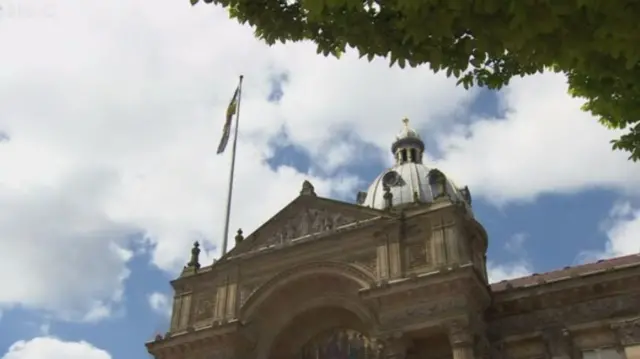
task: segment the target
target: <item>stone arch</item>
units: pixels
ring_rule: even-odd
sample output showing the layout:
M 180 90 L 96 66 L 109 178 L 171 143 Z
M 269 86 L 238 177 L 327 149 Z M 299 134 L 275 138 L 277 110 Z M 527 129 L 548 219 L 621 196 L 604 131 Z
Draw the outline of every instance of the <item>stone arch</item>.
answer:
M 299 265 L 283 271 L 279 273 L 262 285 L 249 297 L 240 310 L 239 319 L 243 322 L 249 320 L 263 303 L 271 298 L 272 294 L 303 278 L 309 278 L 320 275 L 323 276 L 331 276 L 348 280 L 360 289 L 370 288 L 375 285 L 376 280 L 372 273 L 350 264 L 341 262 L 326 261 L 324 262 L 312 262 Z
M 311 337 L 335 327 L 346 327 L 370 334 L 377 326 L 377 320 L 365 307 L 353 299 L 331 296 L 315 298 L 306 302 L 301 306 L 281 315 L 279 319 L 264 336 L 259 344 L 260 349 L 258 359 L 285 359 L 289 356 L 275 355 L 283 353 L 277 349 L 282 349 L 283 340 L 289 344 L 285 348 L 292 349 L 300 349 Z M 317 326 L 318 323 L 308 324 L 303 329 L 311 329 L 305 332 L 298 326 L 305 315 L 315 311 L 326 313 L 324 317 L 331 317 L 331 314 L 338 313 L 338 316 L 351 316 L 347 320 L 339 323 L 328 321 L 329 325 Z M 292 333 L 302 334 L 298 338 L 292 337 Z M 331 324 L 339 324 L 334 326 Z
M 298 319 L 308 313 L 318 310 L 325 310 L 325 314 L 331 311 L 338 311 L 351 314 L 351 320 L 346 323 L 339 323 L 354 329 L 371 334 L 377 327 L 378 323 L 376 317 L 360 302 L 353 298 L 330 295 L 329 296 L 319 297 L 304 301 L 303 303 L 288 311 L 280 311 L 277 315 L 277 320 L 270 321 L 270 330 L 261 330 L 262 334 L 257 345 L 256 359 L 272 359 L 276 357 L 279 359 L 286 359 L 289 357 L 274 356 L 278 351 L 278 344 L 282 344 L 283 337 L 292 345 L 290 348 L 300 348 L 308 339 L 308 337 L 302 337 L 302 340 L 296 340 L 286 335 L 292 332 L 291 327 L 300 322 Z M 313 334 L 317 334 L 330 328 L 323 326 L 314 328 Z M 293 330 L 293 332 L 298 332 L 298 330 Z M 308 332 L 301 335 L 310 334 Z M 355 321 L 357 325 L 353 325 Z

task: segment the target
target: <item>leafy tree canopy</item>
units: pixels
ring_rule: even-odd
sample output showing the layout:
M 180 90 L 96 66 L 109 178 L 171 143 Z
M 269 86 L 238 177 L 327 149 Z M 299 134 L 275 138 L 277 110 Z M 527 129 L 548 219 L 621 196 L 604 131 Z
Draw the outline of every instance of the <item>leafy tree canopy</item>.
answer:
M 583 109 L 598 117 L 601 123 L 609 128 L 625 130 L 620 138 L 612 141 L 614 149 L 629 151 L 631 160 L 640 161 L 640 19 L 640 1 L 634 0 L 202 0 L 228 8 L 231 17 L 254 27 L 257 37 L 268 43 L 309 40 L 317 44 L 318 54 L 340 56 L 348 46 L 356 49 L 370 60 L 377 56 L 389 58 L 392 65 L 397 63 L 400 67 L 428 64 L 435 72 L 443 70 L 456 77 L 465 88 L 476 85 L 497 89 L 508 84 L 510 78 L 550 70 L 567 74 L 570 95 L 586 99 Z M 189 0 L 194 5 L 201 0 Z

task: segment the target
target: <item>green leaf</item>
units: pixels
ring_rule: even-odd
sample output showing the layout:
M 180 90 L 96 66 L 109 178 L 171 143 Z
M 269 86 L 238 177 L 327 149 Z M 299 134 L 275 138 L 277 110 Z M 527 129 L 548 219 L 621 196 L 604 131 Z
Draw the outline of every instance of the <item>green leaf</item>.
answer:
M 324 0 L 302 0 L 303 7 L 308 11 L 308 16 L 311 18 L 321 18 L 322 12 L 324 8 Z

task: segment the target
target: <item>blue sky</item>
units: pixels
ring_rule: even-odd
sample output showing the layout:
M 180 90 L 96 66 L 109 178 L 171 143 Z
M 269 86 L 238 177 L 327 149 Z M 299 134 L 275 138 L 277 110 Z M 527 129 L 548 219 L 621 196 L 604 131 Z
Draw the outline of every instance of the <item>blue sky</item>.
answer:
M 489 271 L 494 281 L 640 251 L 640 167 L 610 149 L 609 140 L 617 135 L 580 110 L 581 101 L 568 97 L 564 77 L 551 73 L 518 80 L 499 93 L 476 89 L 467 92 L 455 86 L 455 81 L 422 68 L 402 70 L 388 67 L 385 60 L 363 61 L 350 52 L 342 60 L 320 57 L 309 43 L 269 47 L 255 40 L 250 30 L 228 20 L 224 12 L 213 6 L 190 7 L 187 1 L 164 0 L 94 1 L 72 1 L 62 4 L 45 0 L 3 3 L 5 12 L 0 19 L 0 226 L 0 354 L 0 359 L 122 359 L 146 357 L 143 343 L 167 328 L 171 291 L 168 283 L 187 261 L 192 241 L 203 241 L 202 263 L 219 256 L 230 153 L 215 156 L 225 109 L 240 73 L 245 75 L 236 179 L 231 228 L 250 232 L 294 198 L 305 178 L 311 181 L 319 194 L 349 202 L 391 163 L 390 145 L 406 115 L 426 140 L 426 165 L 439 168 L 460 185 L 470 185 L 475 215 L 489 232 Z

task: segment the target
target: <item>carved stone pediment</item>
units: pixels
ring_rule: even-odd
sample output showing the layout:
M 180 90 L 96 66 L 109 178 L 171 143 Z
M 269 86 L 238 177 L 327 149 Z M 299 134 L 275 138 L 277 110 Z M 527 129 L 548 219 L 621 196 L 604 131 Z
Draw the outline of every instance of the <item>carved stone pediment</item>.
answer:
M 370 220 L 383 214 L 378 211 L 363 207 L 312 196 L 302 196 L 296 199 L 239 244 L 230 254 L 234 255 L 242 253 L 255 251 L 266 248 L 289 244 L 300 240 L 309 239 L 316 235 L 328 234 L 340 230 L 348 230 L 352 227 L 354 229 Z
M 339 213 L 331 213 L 324 209 L 310 208 L 304 208 L 282 223 L 280 227 L 272 233 L 263 243 L 266 245 L 278 244 L 283 243 L 310 235 L 333 230 L 343 225 L 355 222 L 358 219 Z

